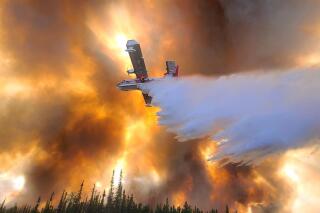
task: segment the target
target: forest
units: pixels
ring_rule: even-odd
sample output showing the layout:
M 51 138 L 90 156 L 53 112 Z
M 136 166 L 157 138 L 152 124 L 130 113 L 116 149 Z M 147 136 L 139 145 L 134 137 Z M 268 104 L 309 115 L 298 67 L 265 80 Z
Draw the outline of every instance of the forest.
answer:
M 56 205 L 53 204 L 55 193 L 53 192 L 48 200 L 42 206 L 41 197 L 39 197 L 34 205 L 26 205 L 20 206 L 16 204 L 14 206 L 6 207 L 5 199 L 0 206 L 0 213 L 97 213 L 169 213 L 218 213 L 217 209 L 213 208 L 209 211 L 203 211 L 196 206 L 192 206 L 186 201 L 182 207 L 178 206 L 170 205 L 167 198 L 165 203 L 159 203 L 152 207 L 147 204 L 144 204 L 136 202 L 133 194 L 127 194 L 123 187 L 122 180 L 122 171 L 120 176 L 120 180 L 116 187 L 114 184 L 114 171 L 113 173 L 108 193 L 104 190 L 102 193 L 96 190 L 95 184 L 93 187 L 89 196 L 84 196 L 83 190 L 84 182 L 82 182 L 78 191 L 69 193 L 65 191 L 62 192 Z M 230 213 L 229 208 L 227 204 L 224 211 L 218 211 L 221 213 Z

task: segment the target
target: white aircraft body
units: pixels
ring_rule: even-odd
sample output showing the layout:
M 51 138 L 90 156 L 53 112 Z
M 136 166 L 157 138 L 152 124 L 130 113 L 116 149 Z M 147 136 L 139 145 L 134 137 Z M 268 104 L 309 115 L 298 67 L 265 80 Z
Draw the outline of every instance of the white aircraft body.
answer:
M 148 94 L 141 90 L 141 85 L 145 83 L 150 81 L 162 79 L 163 78 L 149 78 L 148 76 L 148 72 L 146 68 L 140 45 L 137 41 L 133 40 L 128 40 L 126 45 L 127 49 L 126 50 L 129 54 L 133 67 L 133 69 L 126 70 L 128 74 L 135 74 L 137 78 L 128 80 L 124 80 L 117 84 L 117 86 L 120 90 L 125 91 L 135 90 L 139 90 L 141 91 L 145 101 L 147 107 L 148 106 L 153 106 L 151 105 L 152 99 L 152 97 L 148 95 Z M 178 76 L 179 68 L 175 61 L 166 61 L 166 70 L 165 77 L 176 77 Z

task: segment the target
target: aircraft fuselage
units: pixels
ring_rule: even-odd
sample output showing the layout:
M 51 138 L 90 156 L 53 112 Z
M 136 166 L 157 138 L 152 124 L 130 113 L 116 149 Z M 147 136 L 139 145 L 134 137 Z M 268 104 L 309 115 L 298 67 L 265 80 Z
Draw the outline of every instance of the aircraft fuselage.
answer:
M 124 80 L 117 84 L 117 88 L 123 91 L 140 90 L 141 90 L 140 84 L 141 86 L 144 82 L 145 83 L 155 80 L 153 79 L 149 79 L 149 78 L 142 81 L 140 79 Z

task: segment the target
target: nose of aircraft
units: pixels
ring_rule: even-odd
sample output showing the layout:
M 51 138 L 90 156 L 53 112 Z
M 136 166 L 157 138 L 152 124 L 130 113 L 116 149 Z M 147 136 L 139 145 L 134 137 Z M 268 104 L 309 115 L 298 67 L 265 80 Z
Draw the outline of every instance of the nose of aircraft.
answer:
M 124 79 L 124 81 L 122 81 L 117 84 L 117 88 L 121 90 L 127 91 L 127 83 Z
M 116 85 L 118 89 L 121 89 L 122 87 L 123 82 L 120 82 Z

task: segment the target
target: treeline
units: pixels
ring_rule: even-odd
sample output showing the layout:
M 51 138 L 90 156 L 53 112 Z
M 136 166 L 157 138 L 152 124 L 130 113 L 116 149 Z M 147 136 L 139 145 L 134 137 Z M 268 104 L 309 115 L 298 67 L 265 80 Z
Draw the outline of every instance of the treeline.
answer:
M 44 206 L 40 208 L 41 198 L 39 197 L 35 205 L 15 206 L 7 208 L 4 200 L 0 207 L 0 213 L 218 213 L 218 209 L 213 209 L 210 211 L 201 211 L 198 207 L 189 205 L 186 201 L 182 207 L 177 207 L 173 205 L 169 205 L 168 198 L 165 204 L 157 204 L 154 209 L 147 205 L 135 202 L 133 194 L 127 196 L 122 184 L 122 173 L 121 171 L 120 180 L 117 187 L 114 186 L 114 172 L 112 177 L 108 194 L 105 190 L 102 193 L 98 192 L 94 186 L 89 197 L 83 197 L 83 181 L 78 192 L 68 193 L 64 191 L 59 199 L 58 205 L 53 205 L 54 192 L 46 202 Z M 220 213 L 229 213 L 229 209 L 226 205 L 226 210 Z

